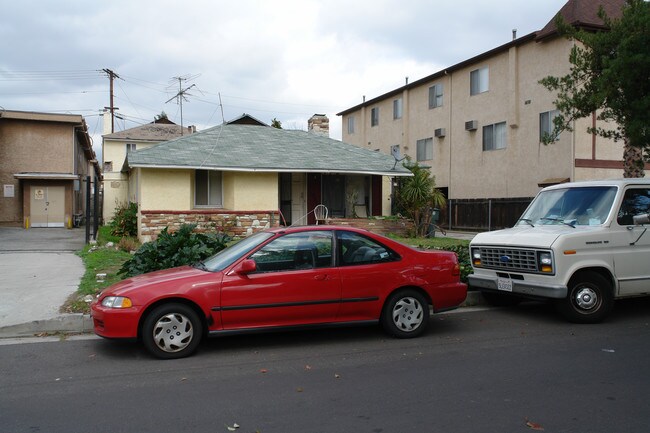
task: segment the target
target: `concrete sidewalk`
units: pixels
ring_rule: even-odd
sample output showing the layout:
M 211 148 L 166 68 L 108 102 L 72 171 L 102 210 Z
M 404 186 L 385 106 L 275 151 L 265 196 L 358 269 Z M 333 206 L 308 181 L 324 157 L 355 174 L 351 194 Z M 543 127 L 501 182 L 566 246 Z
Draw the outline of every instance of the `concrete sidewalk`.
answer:
M 29 336 L 40 333 L 65 331 L 66 332 L 84 332 L 91 329 L 89 318 L 79 314 L 63 314 L 58 311 L 69 297 L 76 292 L 85 270 L 82 259 L 74 253 L 81 250 L 85 244 L 85 229 L 43 228 L 32 228 L 27 230 L 15 227 L 0 227 L 0 309 L 0 338 L 8 337 Z

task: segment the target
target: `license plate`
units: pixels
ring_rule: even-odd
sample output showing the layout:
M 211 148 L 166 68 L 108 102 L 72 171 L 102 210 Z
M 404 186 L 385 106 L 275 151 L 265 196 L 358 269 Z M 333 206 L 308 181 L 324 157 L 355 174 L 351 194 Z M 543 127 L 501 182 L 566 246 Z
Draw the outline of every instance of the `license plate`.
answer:
M 498 278 L 497 283 L 497 288 L 498 290 L 512 292 L 512 280 L 510 279 L 502 278 Z

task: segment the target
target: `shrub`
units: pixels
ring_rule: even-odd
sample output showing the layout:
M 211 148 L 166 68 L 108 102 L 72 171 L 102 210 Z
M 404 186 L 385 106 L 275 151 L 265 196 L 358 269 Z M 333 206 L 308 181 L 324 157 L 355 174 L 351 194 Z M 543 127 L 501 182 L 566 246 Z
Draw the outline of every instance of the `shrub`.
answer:
M 113 220 L 109 224 L 111 228 L 111 233 L 113 236 L 124 237 L 137 237 L 137 203 L 119 203 L 116 208 Z
M 155 241 L 144 243 L 136 252 L 131 259 L 124 263 L 118 274 L 126 277 L 138 275 L 143 273 L 195 263 L 208 257 L 225 248 L 227 242 L 231 239 L 223 233 L 213 234 L 194 233 L 197 224 L 183 224 L 178 231 L 171 233 L 165 228 Z

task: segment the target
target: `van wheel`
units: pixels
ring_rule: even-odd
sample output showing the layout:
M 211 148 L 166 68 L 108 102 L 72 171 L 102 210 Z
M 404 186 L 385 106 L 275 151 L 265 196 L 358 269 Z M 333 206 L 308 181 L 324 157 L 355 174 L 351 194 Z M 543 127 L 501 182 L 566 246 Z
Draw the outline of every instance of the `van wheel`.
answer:
M 590 271 L 578 274 L 573 277 L 569 284 L 568 297 L 556 301 L 557 310 L 569 321 L 576 323 L 596 323 L 602 321 L 610 312 L 613 307 L 613 289 L 611 283 L 599 273 Z

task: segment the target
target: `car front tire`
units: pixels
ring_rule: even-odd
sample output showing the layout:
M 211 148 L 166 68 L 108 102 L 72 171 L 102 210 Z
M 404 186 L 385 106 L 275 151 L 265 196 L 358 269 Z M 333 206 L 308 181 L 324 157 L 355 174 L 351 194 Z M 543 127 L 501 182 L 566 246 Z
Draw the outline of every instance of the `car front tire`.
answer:
M 153 356 L 163 359 L 176 359 L 191 355 L 197 348 L 201 340 L 203 329 L 199 317 L 193 309 L 183 304 L 172 303 L 158 306 L 148 314 L 143 324 L 142 333 L 142 340 L 145 347 Z
M 422 294 L 415 290 L 409 289 L 405 290 L 401 290 L 391 295 L 386 303 L 382 313 L 381 322 L 383 327 L 390 335 L 400 338 L 412 338 L 422 335 L 427 329 L 430 315 L 428 302 Z

